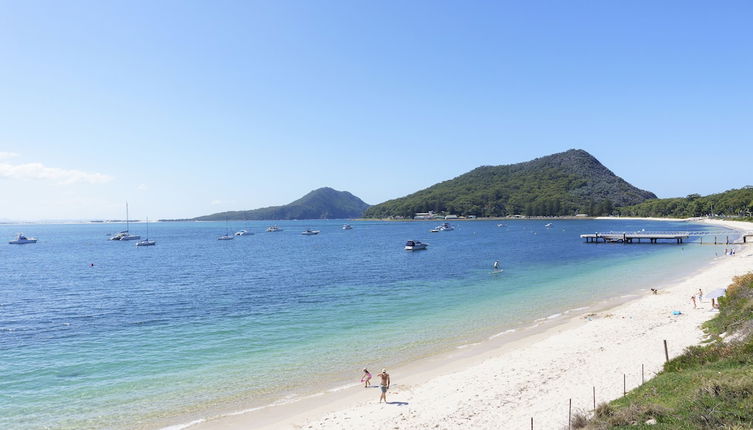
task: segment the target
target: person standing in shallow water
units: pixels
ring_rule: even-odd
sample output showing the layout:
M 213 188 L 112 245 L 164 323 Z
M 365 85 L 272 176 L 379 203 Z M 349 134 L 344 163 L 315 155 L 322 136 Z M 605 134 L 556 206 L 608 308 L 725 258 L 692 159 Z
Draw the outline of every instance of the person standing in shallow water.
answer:
M 380 385 L 381 393 L 379 401 L 380 404 L 383 399 L 385 403 L 387 403 L 386 396 L 387 391 L 390 385 L 390 377 L 386 370 L 387 369 L 382 369 L 381 373 L 376 376 L 380 376 Z

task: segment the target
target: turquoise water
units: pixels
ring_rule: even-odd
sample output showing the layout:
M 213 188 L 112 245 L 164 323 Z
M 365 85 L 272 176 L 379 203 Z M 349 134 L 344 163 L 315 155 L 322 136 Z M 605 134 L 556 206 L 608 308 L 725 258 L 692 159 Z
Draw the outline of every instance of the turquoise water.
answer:
M 36 245 L 0 246 L 0 419 L 0 429 L 117 429 L 159 426 L 230 409 L 270 403 L 290 395 L 308 393 L 310 380 L 323 376 L 337 384 L 357 381 L 361 367 L 381 368 L 485 338 L 508 328 L 529 324 L 538 319 L 660 283 L 702 266 L 720 250 L 710 245 L 587 245 L 577 236 L 588 231 L 689 230 L 688 223 L 590 220 L 556 221 L 548 230 L 542 221 L 517 220 L 457 222 L 455 232 L 428 233 L 433 224 L 424 222 L 351 222 L 354 230 L 342 230 L 339 221 L 295 221 L 278 223 L 285 231 L 265 234 L 263 221 L 232 225 L 257 233 L 230 241 L 215 240 L 225 232 L 225 223 L 151 223 L 150 234 L 158 246 L 146 248 L 105 240 L 120 227 L 107 224 L 0 226 L 0 236 L 9 239 L 20 230 L 41 240 Z M 429 242 L 429 250 L 411 253 L 401 249 L 408 238 Z M 500 259 L 505 272 L 492 274 L 492 261 Z M 322 230 L 318 236 L 299 235 L 306 227 Z M 132 232 L 144 234 L 143 225 L 132 225 Z

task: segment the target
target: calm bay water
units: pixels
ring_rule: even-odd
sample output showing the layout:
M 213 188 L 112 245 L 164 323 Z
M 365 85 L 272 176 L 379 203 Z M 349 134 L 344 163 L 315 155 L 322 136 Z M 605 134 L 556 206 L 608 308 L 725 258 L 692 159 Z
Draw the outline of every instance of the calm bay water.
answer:
M 0 225 L 0 238 L 9 239 L 20 230 L 41 240 L 33 245 L 0 247 L 0 429 L 118 429 L 148 427 L 237 405 L 265 404 L 307 390 L 308 381 L 318 376 L 337 382 L 356 382 L 364 365 L 377 369 L 486 337 L 499 331 L 654 284 L 701 266 L 719 251 L 716 247 L 691 245 L 584 245 L 578 234 L 599 231 L 703 230 L 709 227 L 667 222 L 587 220 L 554 221 L 552 228 L 544 228 L 545 221 L 456 221 L 454 231 L 429 234 L 432 222 L 352 222 L 353 230 L 341 230 L 342 221 L 280 221 L 281 233 L 265 233 L 266 222 L 234 223 L 230 229 L 246 228 L 257 234 L 228 241 L 215 240 L 226 231 L 225 223 L 150 223 L 150 237 L 158 241 L 155 247 L 137 248 L 133 242 L 106 241 L 121 225 Z M 430 242 L 429 250 L 411 253 L 401 249 L 408 238 Z M 319 236 L 304 236 L 299 233 L 308 227 L 321 230 Z M 492 274 L 491 264 L 500 259 L 505 272 Z M 144 224 L 131 226 L 132 233 L 145 234 Z

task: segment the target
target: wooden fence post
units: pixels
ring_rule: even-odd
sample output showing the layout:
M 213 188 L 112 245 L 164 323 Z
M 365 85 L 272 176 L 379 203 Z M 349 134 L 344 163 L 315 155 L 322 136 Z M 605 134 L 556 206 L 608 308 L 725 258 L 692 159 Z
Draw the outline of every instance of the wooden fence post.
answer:
M 668 352 L 667 340 L 665 339 L 663 342 L 664 346 L 665 356 L 665 362 L 667 362 L 669 361 Z
M 641 369 L 641 376 L 642 384 L 646 383 L 645 382 L 644 375 L 644 364 L 642 364 Z
M 571 421 L 572 403 L 572 399 L 569 399 L 569 404 L 568 423 L 568 430 L 571 430 L 571 426 L 572 420 Z
M 593 404 L 594 412 L 596 409 L 596 401 L 595 390 L 595 386 L 593 386 Z

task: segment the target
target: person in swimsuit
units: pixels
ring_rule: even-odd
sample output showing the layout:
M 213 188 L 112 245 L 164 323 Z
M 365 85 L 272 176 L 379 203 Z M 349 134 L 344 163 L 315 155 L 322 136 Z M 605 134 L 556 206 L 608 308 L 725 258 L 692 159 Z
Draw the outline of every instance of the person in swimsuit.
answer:
M 368 368 L 364 368 L 363 371 L 364 373 L 361 379 L 361 382 L 363 382 L 365 388 L 370 386 L 370 380 L 372 377 L 372 376 L 368 370 L 366 369 Z
M 386 370 L 387 369 L 382 369 L 381 373 L 376 376 L 380 376 L 380 383 L 381 395 L 379 401 L 380 404 L 383 399 L 386 404 L 387 403 L 386 396 L 387 391 L 390 385 L 390 377 Z

